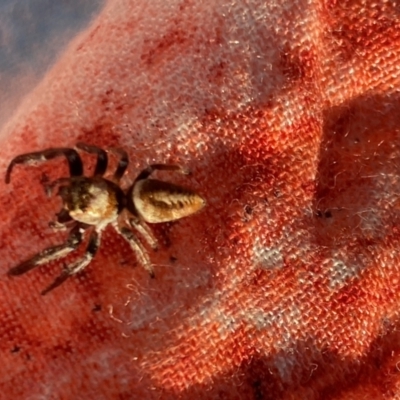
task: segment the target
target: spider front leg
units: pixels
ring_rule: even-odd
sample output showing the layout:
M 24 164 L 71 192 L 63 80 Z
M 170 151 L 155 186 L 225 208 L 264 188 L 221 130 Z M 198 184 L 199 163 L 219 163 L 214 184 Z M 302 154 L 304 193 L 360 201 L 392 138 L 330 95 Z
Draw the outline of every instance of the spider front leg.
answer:
M 95 255 L 100 245 L 101 237 L 101 232 L 99 231 L 93 230 L 90 237 L 88 245 L 82 258 L 67 267 L 63 271 L 54 281 L 54 282 L 41 292 L 41 295 L 45 295 L 62 284 L 71 276 L 81 271 L 91 262 Z
M 90 145 L 80 142 L 76 144 L 77 148 L 86 152 L 97 155 L 97 162 L 95 168 L 95 170 L 93 176 L 103 176 L 107 169 L 108 161 L 108 156 L 105 150 L 102 149 L 96 146 Z
M 178 165 L 170 164 L 152 164 L 148 166 L 148 167 L 141 171 L 135 180 L 134 183 L 140 180 L 147 179 L 153 172 L 157 170 L 164 171 L 173 171 L 181 173 L 186 175 L 190 174 L 190 171 Z
M 129 163 L 129 157 L 126 151 L 122 149 L 118 148 L 110 148 L 109 150 L 116 154 L 120 157 L 117 168 L 113 176 L 112 180 L 117 183 L 119 182 L 128 167 Z
M 60 245 L 55 246 L 48 248 L 37 254 L 31 258 L 12 268 L 8 271 L 8 275 L 13 276 L 21 275 L 35 268 L 36 267 L 54 260 L 65 257 L 67 255 L 78 247 L 82 240 L 82 235 L 84 230 L 80 224 L 78 224 L 72 229 L 66 242 Z
M 62 155 L 66 157 L 69 165 L 70 175 L 73 176 L 81 176 L 83 173 L 83 166 L 82 161 L 77 151 L 73 149 L 69 148 L 51 148 L 42 151 L 30 153 L 23 154 L 16 157 L 11 161 L 7 169 L 6 173 L 5 182 L 8 184 L 10 181 L 11 174 L 13 167 L 17 164 L 29 164 L 33 162 L 50 160 L 57 157 Z

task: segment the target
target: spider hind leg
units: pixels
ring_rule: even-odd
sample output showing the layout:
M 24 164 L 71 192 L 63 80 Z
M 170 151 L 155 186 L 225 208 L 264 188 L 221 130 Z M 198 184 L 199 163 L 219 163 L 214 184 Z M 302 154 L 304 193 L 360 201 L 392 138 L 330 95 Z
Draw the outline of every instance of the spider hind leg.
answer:
M 136 178 L 134 182 L 134 183 L 140 180 L 146 179 L 154 172 L 158 170 L 161 171 L 170 171 L 177 172 L 181 173 L 185 175 L 189 175 L 190 171 L 184 168 L 179 165 L 171 164 L 151 164 L 146 168 L 142 170 Z
M 139 240 L 129 228 L 125 227 L 120 227 L 117 222 L 113 224 L 115 229 L 128 243 L 137 256 L 140 263 L 146 270 L 149 274 L 151 278 L 155 277 L 153 266 L 151 263 L 150 258 L 147 252 Z
M 130 218 L 129 221 L 130 226 L 135 229 L 141 234 L 148 244 L 154 251 L 158 251 L 158 243 L 156 239 L 153 234 L 152 230 L 148 227 L 148 225 L 140 221 L 140 219 L 132 218 Z

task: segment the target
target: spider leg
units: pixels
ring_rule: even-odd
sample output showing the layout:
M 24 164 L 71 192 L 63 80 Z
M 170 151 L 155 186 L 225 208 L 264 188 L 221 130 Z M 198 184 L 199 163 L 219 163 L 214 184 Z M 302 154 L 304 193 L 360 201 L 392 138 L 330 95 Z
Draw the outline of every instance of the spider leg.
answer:
M 113 181 L 118 182 L 119 182 L 128 167 L 129 163 L 129 157 L 126 151 L 122 149 L 118 148 L 110 148 L 109 150 L 115 153 L 120 157 L 117 168 L 113 176 Z
M 140 180 L 148 178 L 153 172 L 157 170 L 166 171 L 174 171 L 179 172 L 183 174 L 190 174 L 190 171 L 178 165 L 168 164 L 152 164 L 148 166 L 148 167 L 141 171 L 135 180 L 134 183 Z
M 82 226 L 79 224 L 72 229 L 66 242 L 60 245 L 54 246 L 46 249 L 27 260 L 12 268 L 8 271 L 8 275 L 13 276 L 21 275 L 35 268 L 36 267 L 54 260 L 64 257 L 74 250 L 78 247 L 82 240 L 82 236 L 83 230 Z
M 91 262 L 95 255 L 100 245 L 101 235 L 100 231 L 93 230 L 90 237 L 89 242 L 83 257 L 67 267 L 54 281 L 54 282 L 41 292 L 41 295 L 45 295 L 62 284 L 71 276 L 81 271 Z
M 16 156 L 10 163 L 7 169 L 6 173 L 5 182 L 8 183 L 10 182 L 11 173 L 13 168 L 16 164 L 29 164 L 33 162 L 40 161 L 44 161 L 52 159 L 58 157 L 62 155 L 66 157 L 69 165 L 70 175 L 73 176 L 81 176 L 83 173 L 83 166 L 82 161 L 78 153 L 75 149 L 69 148 L 51 148 L 42 151 L 24 154 Z
M 141 222 L 139 219 L 135 218 L 130 218 L 129 220 L 129 224 L 141 234 L 149 245 L 150 245 L 152 249 L 156 251 L 158 248 L 158 244 L 156 239 L 153 234 L 153 233 L 147 224 Z
M 128 242 L 131 248 L 137 255 L 141 264 L 149 273 L 151 278 L 155 278 L 154 270 L 147 252 L 143 247 L 141 243 L 133 233 L 131 230 L 125 227 L 120 227 L 117 222 L 112 225 L 118 233 Z
M 97 162 L 95 168 L 95 170 L 93 176 L 103 176 L 106 171 L 108 163 L 108 156 L 105 150 L 102 149 L 96 146 L 90 145 L 80 142 L 76 144 L 77 148 L 84 151 L 88 153 L 95 154 L 97 155 Z

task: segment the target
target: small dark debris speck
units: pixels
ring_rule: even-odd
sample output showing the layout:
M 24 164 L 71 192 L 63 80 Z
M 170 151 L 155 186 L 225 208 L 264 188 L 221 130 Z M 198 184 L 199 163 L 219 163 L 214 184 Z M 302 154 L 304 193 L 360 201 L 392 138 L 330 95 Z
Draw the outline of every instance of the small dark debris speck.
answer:
M 331 211 L 327 210 L 324 215 L 325 215 L 325 218 L 331 218 L 332 216 L 332 215 Z
M 103 307 L 99 304 L 95 304 L 92 310 L 94 312 L 100 312 L 102 308 Z
M 253 212 L 253 208 L 251 207 L 252 206 L 246 205 L 244 209 L 245 213 L 249 215 L 251 215 Z
M 11 351 L 11 353 L 16 353 L 20 351 L 22 349 L 18 346 L 14 346 L 14 347 Z
M 332 212 L 330 210 L 320 211 L 322 210 L 317 210 L 315 214 L 318 218 L 332 218 Z

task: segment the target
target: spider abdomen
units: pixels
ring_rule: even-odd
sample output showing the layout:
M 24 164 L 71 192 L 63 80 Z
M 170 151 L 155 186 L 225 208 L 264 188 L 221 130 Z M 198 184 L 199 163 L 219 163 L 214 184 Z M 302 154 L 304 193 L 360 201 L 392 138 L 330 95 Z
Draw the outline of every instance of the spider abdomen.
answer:
M 120 212 L 124 206 L 124 195 L 121 189 L 112 182 L 102 178 L 91 178 L 79 177 L 71 179 L 70 185 L 60 187 L 59 193 L 63 200 L 65 209 L 68 210 L 70 216 L 75 220 L 86 224 L 100 227 L 116 220 Z
M 205 206 L 205 200 L 192 190 L 168 182 L 152 179 L 144 179 L 136 182 L 133 189 L 129 200 L 133 202 L 135 208 L 140 217 L 145 221 L 151 223 L 156 223 L 172 221 L 193 214 Z

